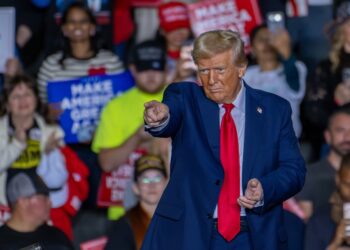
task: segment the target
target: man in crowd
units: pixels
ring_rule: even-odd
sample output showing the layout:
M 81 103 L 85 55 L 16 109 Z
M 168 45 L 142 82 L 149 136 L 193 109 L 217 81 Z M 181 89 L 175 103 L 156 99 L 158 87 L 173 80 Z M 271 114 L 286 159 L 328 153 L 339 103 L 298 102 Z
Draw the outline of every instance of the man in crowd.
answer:
M 165 86 L 166 68 L 166 57 L 165 50 L 159 43 L 152 41 L 147 41 L 137 45 L 132 51 L 131 55 L 129 68 L 136 82 L 136 86 L 132 88 L 122 95 L 115 98 L 108 103 L 102 112 L 100 121 L 93 142 L 92 149 L 98 154 L 100 165 L 104 171 L 109 172 L 117 169 L 121 166 L 127 164 L 134 165 L 129 160 L 130 156 L 137 150 L 147 151 L 148 152 L 152 151 L 155 142 L 149 134 L 144 131 L 143 124 L 143 104 L 148 101 L 153 100 L 161 100 Z M 116 219 L 119 213 L 116 207 L 114 212 L 110 211 L 110 219 Z
M 108 236 L 108 242 L 104 250 L 113 250 L 117 249 L 122 250 L 131 250 L 140 249 L 149 224 L 162 194 L 167 183 L 167 171 L 164 163 L 159 156 L 147 154 L 148 155 L 141 156 L 135 163 L 133 190 L 138 198 L 138 203 L 132 208 L 125 213 L 127 214 L 117 221 L 112 223 Z
M 48 188 L 40 177 L 34 173 L 26 173 L 22 172 L 17 174 L 10 179 L 6 188 L 6 191 L 8 202 L 11 208 L 12 216 L 0 229 L 0 250 L 16 250 L 26 247 L 33 246 L 29 249 L 57 249 L 66 250 L 73 249 L 72 244 L 62 231 L 56 228 L 48 225 L 46 223 L 49 219 L 51 205 L 49 197 L 49 190 Z
M 163 137 L 171 136 L 173 142 L 170 180 L 153 217 L 143 245 L 143 250 L 178 249 L 206 249 L 275 250 L 288 249 L 287 236 L 283 221 L 282 202 L 297 193 L 302 188 L 306 171 L 292 124 L 290 106 L 286 100 L 268 93 L 252 89 L 242 80 L 247 64 L 247 60 L 244 53 L 244 45 L 238 33 L 227 30 L 217 30 L 204 33 L 196 39 L 192 55 L 198 67 L 198 76 L 203 87 L 193 83 L 178 83 L 169 85 L 164 95 L 163 103 L 153 101 L 145 104 L 145 113 L 144 117 L 148 131 L 153 135 Z
M 328 201 L 332 192 L 335 188 L 335 177 L 340 165 L 343 156 L 350 152 L 350 103 L 341 107 L 334 112 L 329 119 L 327 128 L 324 133 L 325 139 L 330 148 L 328 155 L 324 158 L 308 167 L 308 172 L 306 176 L 305 186 L 297 196 L 298 201 L 305 213 L 307 220 L 311 217 L 314 212 L 328 205 Z

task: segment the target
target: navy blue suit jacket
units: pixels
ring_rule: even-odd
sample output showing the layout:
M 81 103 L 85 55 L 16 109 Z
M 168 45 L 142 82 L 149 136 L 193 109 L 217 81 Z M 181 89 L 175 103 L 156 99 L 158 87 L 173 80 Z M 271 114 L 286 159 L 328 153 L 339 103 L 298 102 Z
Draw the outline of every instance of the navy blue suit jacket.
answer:
M 171 84 L 165 91 L 163 102 L 168 105 L 170 112 L 170 120 L 167 126 L 160 131 L 150 129 L 150 133 L 155 136 L 172 138 L 172 151 L 170 180 L 164 192 L 153 217 L 143 244 L 142 250 L 202 250 L 209 249 L 212 227 L 212 216 L 218 200 L 219 193 L 224 176 L 219 154 L 220 149 L 219 112 L 219 105 L 206 97 L 202 88 L 193 83 L 185 82 Z M 278 250 L 287 249 L 287 237 L 283 221 L 282 202 L 297 193 L 303 186 L 306 169 L 299 148 L 297 139 L 292 126 L 290 105 L 287 101 L 275 95 L 253 89 L 246 85 L 246 112 L 242 183 L 244 191 L 248 181 L 252 178 L 256 178 L 261 182 L 264 192 L 264 206 L 247 211 L 247 217 L 254 249 L 265 250 Z

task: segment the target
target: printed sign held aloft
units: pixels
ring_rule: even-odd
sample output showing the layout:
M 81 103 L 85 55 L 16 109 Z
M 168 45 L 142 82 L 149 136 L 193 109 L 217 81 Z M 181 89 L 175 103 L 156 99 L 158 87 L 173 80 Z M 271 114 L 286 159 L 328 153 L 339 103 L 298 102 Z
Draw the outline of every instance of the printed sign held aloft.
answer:
M 110 99 L 121 94 L 133 86 L 134 86 L 134 81 L 129 71 L 127 71 L 122 73 L 114 75 L 92 76 L 69 80 L 52 81 L 48 82 L 47 92 L 48 94 L 48 103 L 57 106 L 62 112 L 59 121 L 61 126 L 65 132 L 65 141 L 69 143 L 83 142 L 90 141 L 97 125 L 99 120 L 101 110 Z
M 15 8 L 11 7 L 2 7 L 4 8 L 0 8 L 0 73 L 4 72 L 7 59 L 12 58 L 14 57 L 15 51 Z
M 188 5 L 190 19 L 193 32 L 197 36 L 204 32 L 217 29 L 230 29 L 239 32 L 243 41 L 244 41 L 247 51 L 250 47 L 249 38 L 249 33 L 256 25 L 261 24 L 262 21 L 258 5 L 256 0 L 214 0 L 212 1 L 203 1 L 191 4 Z

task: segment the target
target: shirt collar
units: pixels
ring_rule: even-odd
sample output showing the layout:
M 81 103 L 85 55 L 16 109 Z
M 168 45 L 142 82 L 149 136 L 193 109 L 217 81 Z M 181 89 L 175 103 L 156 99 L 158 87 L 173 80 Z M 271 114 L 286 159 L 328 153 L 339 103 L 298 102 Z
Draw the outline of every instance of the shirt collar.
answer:
M 241 88 L 236 97 L 234 101 L 232 102 L 236 109 L 242 113 L 245 114 L 245 103 L 246 93 L 246 89 L 244 85 L 242 80 L 240 81 L 241 87 Z M 219 107 L 222 108 L 223 104 L 219 104 Z

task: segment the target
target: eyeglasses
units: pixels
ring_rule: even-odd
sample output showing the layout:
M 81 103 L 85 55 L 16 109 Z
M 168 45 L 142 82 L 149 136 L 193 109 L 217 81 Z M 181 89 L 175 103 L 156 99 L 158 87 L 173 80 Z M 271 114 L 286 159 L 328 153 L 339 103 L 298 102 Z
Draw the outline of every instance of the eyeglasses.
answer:
M 154 177 L 141 177 L 138 179 L 140 183 L 141 182 L 143 184 L 159 183 L 160 182 L 164 179 L 163 178 L 162 176 L 156 176 Z

